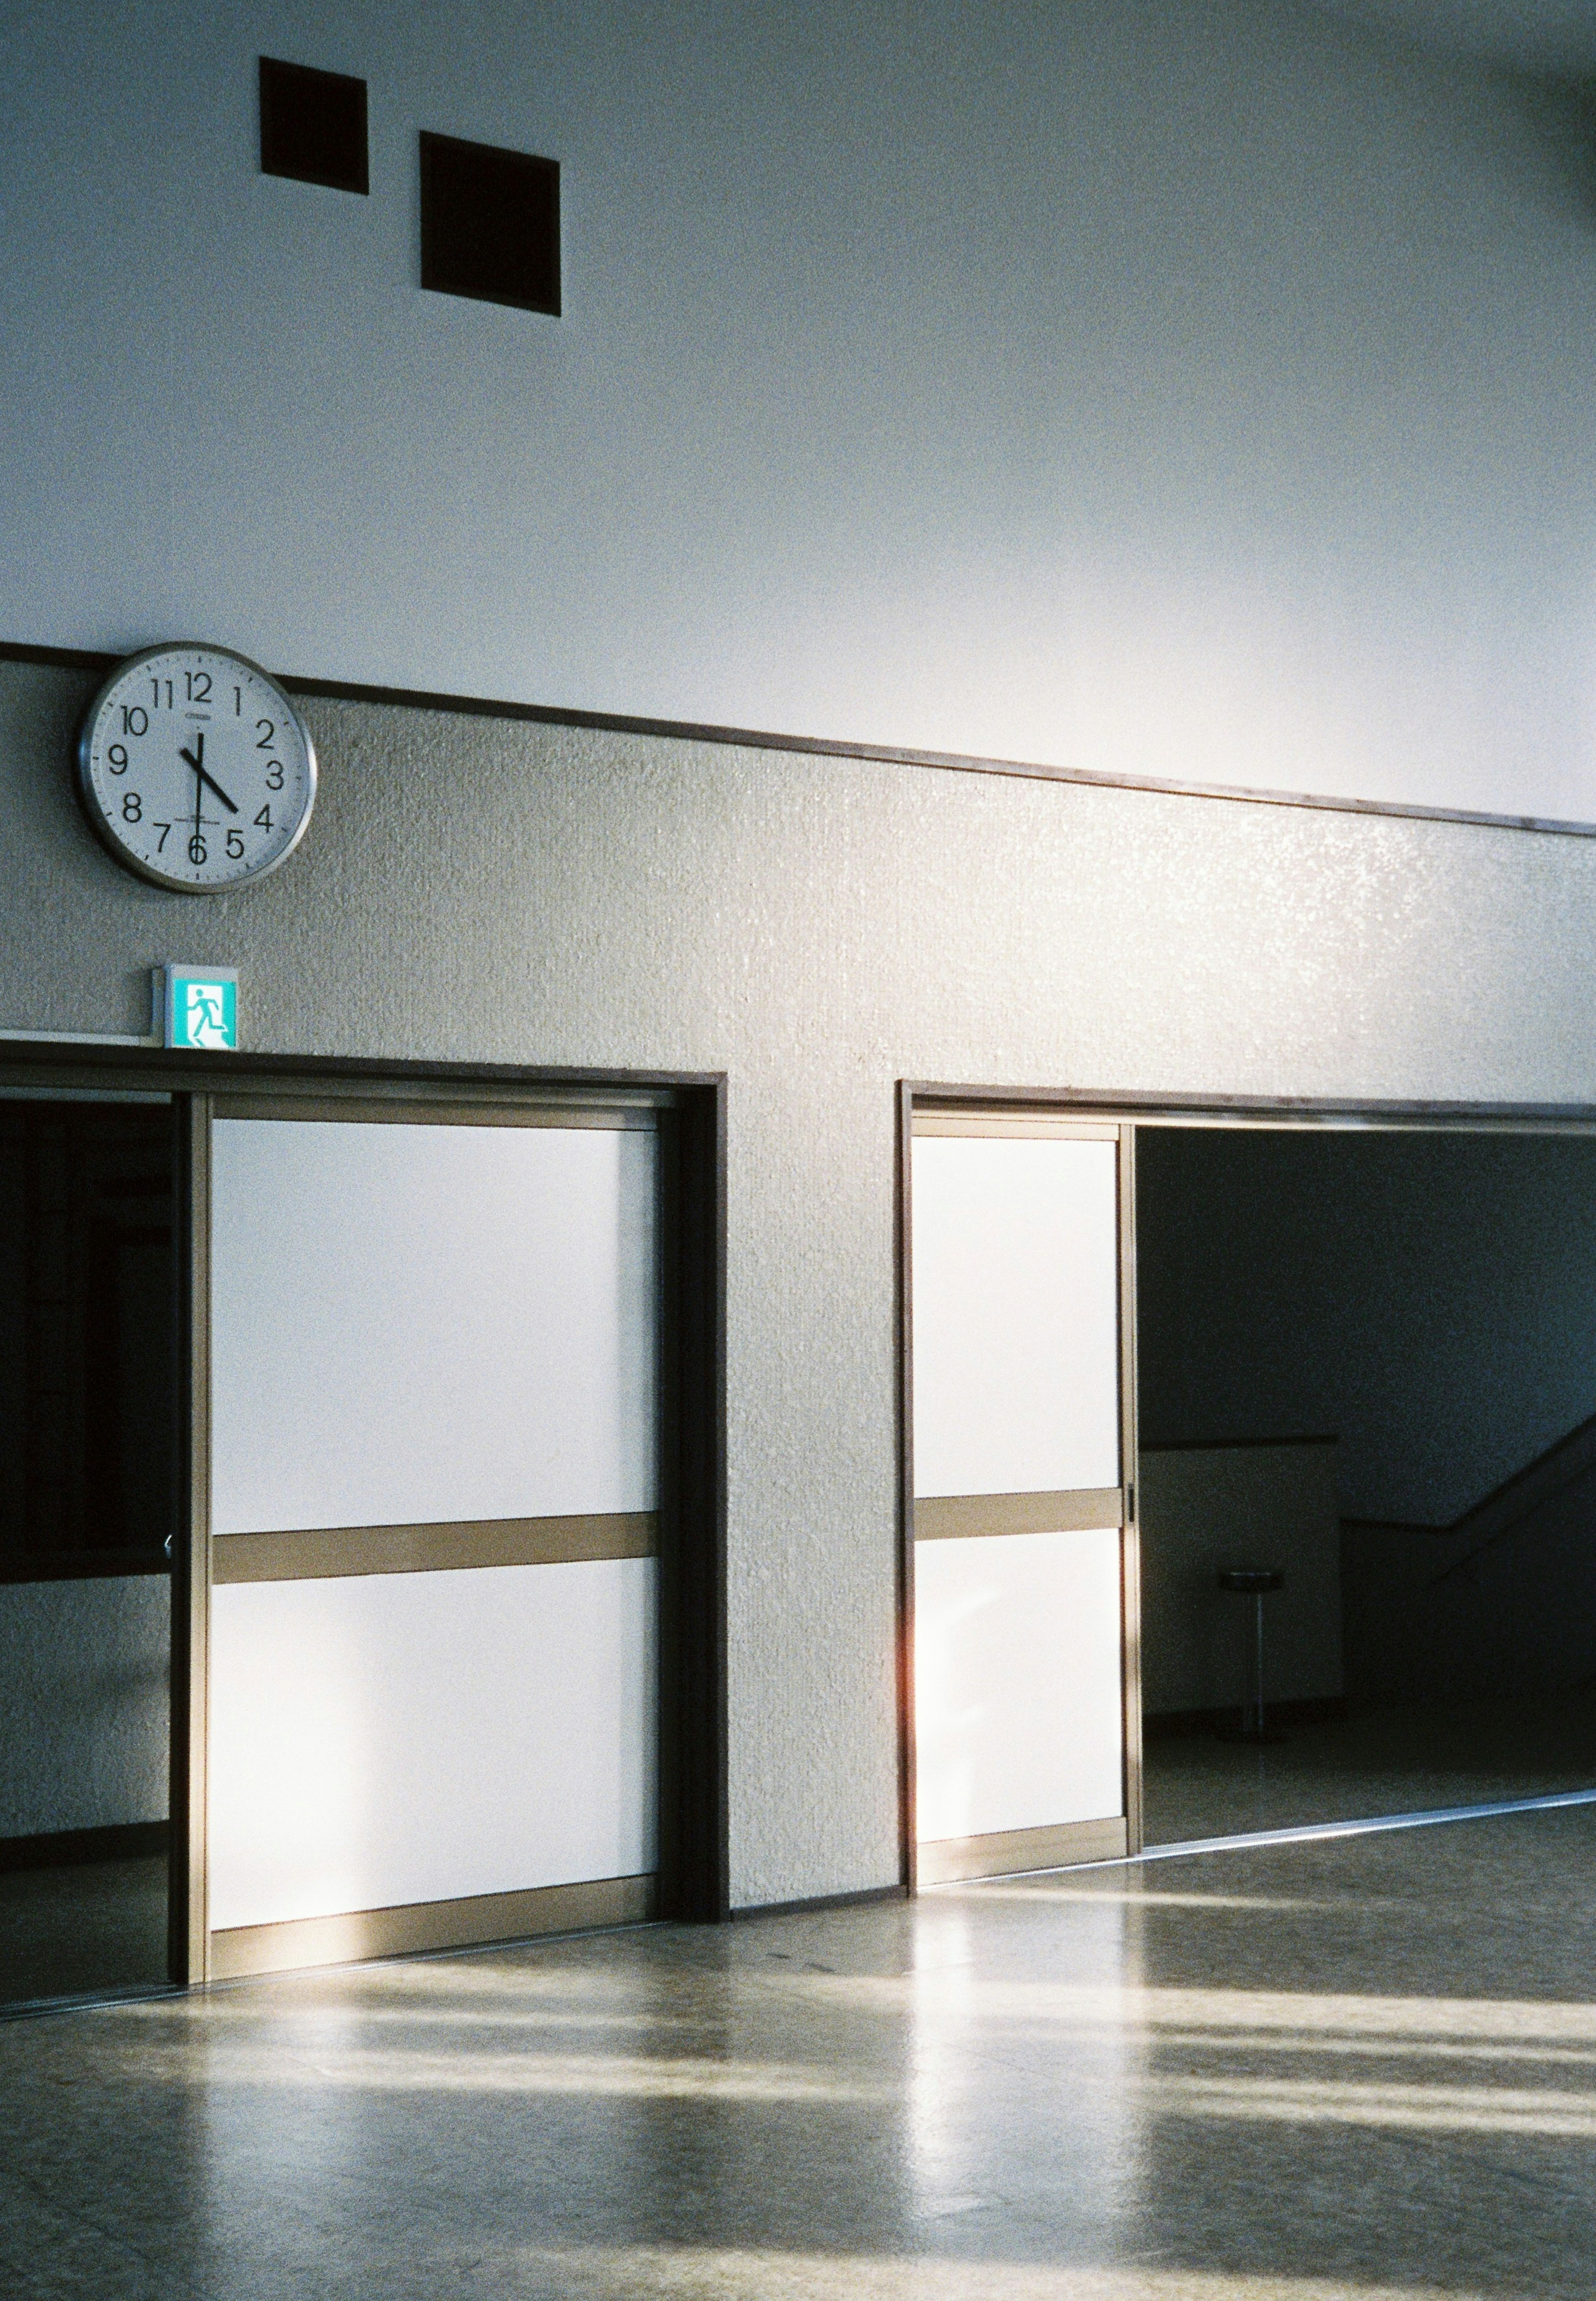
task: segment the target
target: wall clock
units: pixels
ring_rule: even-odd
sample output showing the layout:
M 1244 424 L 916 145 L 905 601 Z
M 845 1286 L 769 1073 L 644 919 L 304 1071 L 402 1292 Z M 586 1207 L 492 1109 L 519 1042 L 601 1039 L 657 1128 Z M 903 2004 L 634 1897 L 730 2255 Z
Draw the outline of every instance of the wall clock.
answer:
M 121 663 L 90 705 L 79 740 L 77 767 L 79 796 L 94 830 L 119 862 L 160 887 L 191 893 L 227 891 L 263 877 L 285 861 L 304 835 L 313 806 L 318 772 L 309 732 L 282 690 L 258 665 L 227 649 L 203 644 L 172 644 L 143 650 Z

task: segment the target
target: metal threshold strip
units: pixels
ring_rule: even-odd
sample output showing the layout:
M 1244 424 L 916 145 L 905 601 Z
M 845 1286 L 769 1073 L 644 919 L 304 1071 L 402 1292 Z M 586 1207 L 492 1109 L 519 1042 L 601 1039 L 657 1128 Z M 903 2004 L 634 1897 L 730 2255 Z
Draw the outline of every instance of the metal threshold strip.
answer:
M 1141 1853 L 1127 1859 L 1147 1862 L 1268 1845 L 1298 1844 L 1381 1832 L 1596 1803 L 1596 1787 L 1576 1791 L 1253 1832 L 1144 1847 Z
M 1302 1844 L 1526 1812 L 1548 1811 L 1596 1804 L 1596 1787 L 1534 1796 L 1249 1832 L 1147 1846 L 1140 1853 L 1065 1865 L 1069 1869 L 1115 1867 L 1270 1846 Z M 1037 1876 L 1058 1874 L 1057 1870 L 1017 1872 L 1013 1875 Z M 960 1881 L 967 1886 L 997 1881 L 973 1879 Z

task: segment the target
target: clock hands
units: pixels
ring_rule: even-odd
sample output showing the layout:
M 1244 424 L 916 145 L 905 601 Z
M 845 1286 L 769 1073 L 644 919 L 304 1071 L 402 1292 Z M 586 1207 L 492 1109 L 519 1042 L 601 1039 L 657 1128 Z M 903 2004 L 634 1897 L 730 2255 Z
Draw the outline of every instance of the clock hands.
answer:
M 207 786 L 229 810 L 235 815 L 239 811 L 236 804 L 203 766 L 204 739 L 203 732 L 196 735 L 196 752 L 193 753 L 180 747 L 179 756 L 191 766 L 196 776 L 196 824 L 197 833 L 200 819 L 199 811 L 202 785 Z

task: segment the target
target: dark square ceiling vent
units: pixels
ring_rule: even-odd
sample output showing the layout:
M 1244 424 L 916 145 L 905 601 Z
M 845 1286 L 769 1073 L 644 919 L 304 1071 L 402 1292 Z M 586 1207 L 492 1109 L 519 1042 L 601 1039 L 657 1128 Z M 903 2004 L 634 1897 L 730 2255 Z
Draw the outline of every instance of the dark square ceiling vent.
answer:
M 551 160 L 422 131 L 420 138 L 422 288 L 558 316 L 561 311 L 559 165 Z
M 259 61 L 261 172 L 361 195 L 368 195 L 367 86 L 363 79 L 261 56 Z

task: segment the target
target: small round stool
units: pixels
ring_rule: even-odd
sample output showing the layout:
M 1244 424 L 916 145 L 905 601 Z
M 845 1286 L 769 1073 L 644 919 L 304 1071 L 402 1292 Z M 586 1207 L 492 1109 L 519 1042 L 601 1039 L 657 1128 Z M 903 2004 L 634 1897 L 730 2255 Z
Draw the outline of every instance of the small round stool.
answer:
M 1264 1697 L 1264 1597 L 1283 1587 L 1283 1571 L 1252 1569 L 1222 1569 L 1217 1576 L 1218 1586 L 1224 1591 L 1255 1600 L 1255 1631 L 1251 1693 L 1243 1704 L 1240 1729 L 1224 1736 L 1255 1744 L 1276 1744 L 1284 1738 L 1281 1733 L 1266 1728 Z

